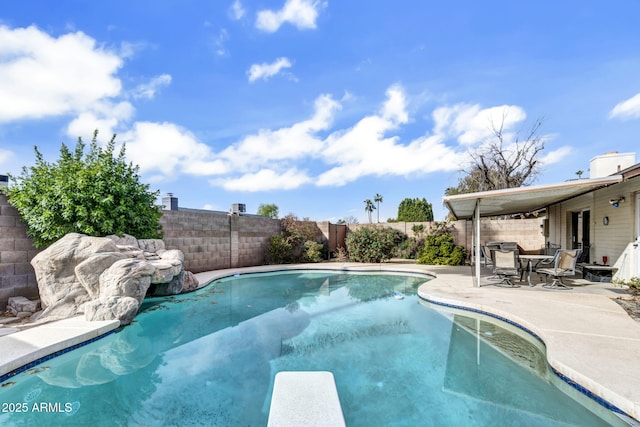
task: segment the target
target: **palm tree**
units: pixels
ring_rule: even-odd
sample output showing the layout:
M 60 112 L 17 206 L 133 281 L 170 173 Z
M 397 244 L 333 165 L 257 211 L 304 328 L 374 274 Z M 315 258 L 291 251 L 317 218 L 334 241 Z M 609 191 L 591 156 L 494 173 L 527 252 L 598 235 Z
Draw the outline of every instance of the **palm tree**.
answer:
M 375 208 L 376 210 L 376 208 L 373 203 L 370 199 L 367 199 L 364 201 L 365 205 L 365 211 L 368 213 L 369 223 L 372 223 L 372 213 Z
M 380 213 L 379 206 L 379 205 L 382 201 L 383 203 L 383 196 L 377 193 L 376 194 L 374 200 L 377 204 L 378 211 L 377 214 L 377 221 L 379 224 L 379 211 Z

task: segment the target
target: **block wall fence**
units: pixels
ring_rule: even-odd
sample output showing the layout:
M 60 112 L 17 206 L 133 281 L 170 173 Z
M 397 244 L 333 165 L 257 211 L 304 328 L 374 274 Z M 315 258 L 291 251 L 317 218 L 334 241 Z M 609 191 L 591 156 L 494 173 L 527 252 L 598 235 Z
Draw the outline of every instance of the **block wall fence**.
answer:
M 163 227 L 165 244 L 168 249 L 179 249 L 185 254 L 185 269 L 196 273 L 213 270 L 265 264 L 265 251 L 269 238 L 281 231 L 281 221 L 254 215 L 231 215 L 225 212 L 180 208 L 176 210 L 164 210 L 160 221 Z M 16 296 L 38 298 L 38 289 L 34 271 L 29 261 L 39 252 L 34 246 L 16 209 L 8 203 L 6 196 L 0 190 L 0 313 L 4 312 L 9 297 Z M 481 225 L 482 241 L 517 241 L 525 252 L 539 251 L 545 244 L 542 227 L 543 219 L 521 220 L 482 220 Z M 343 245 L 348 227 L 323 221 L 316 223 L 324 241 L 332 252 Z M 453 234 L 456 244 L 463 245 L 469 250 L 472 242 L 472 223 L 467 221 L 453 222 Z M 413 224 L 423 224 L 426 231 L 431 223 L 382 223 L 378 225 L 399 229 L 411 237 Z M 369 224 L 349 225 L 349 229 L 356 229 Z

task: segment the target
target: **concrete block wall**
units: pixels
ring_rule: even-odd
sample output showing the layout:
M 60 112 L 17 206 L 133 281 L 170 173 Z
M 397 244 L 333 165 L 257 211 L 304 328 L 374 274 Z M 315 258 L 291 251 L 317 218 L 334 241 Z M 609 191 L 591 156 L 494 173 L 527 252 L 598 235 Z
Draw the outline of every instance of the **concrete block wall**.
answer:
M 225 212 L 219 212 L 182 208 L 178 210 L 164 211 L 161 220 L 164 232 L 164 240 L 167 248 L 182 250 L 185 256 L 185 269 L 195 273 L 219 269 L 258 265 L 265 264 L 264 254 L 269 238 L 282 230 L 280 221 L 259 216 L 251 215 L 230 215 Z
M 30 264 L 31 259 L 39 252 L 34 246 L 26 231 L 26 227 L 16 209 L 8 203 L 7 197 L 0 191 L 0 312 L 4 312 L 9 298 L 15 296 L 24 296 L 28 298 L 38 298 L 38 292 L 37 283 L 34 270 Z
M 542 218 L 534 218 L 530 219 L 514 219 L 500 220 L 482 219 L 480 223 L 481 244 L 492 241 L 504 241 L 517 242 L 524 253 L 541 253 L 545 245 L 545 238 Z M 455 234 L 454 238 L 458 244 L 464 245 L 469 251 L 472 245 L 472 240 L 474 233 L 472 221 L 456 221 Z
M 525 253 L 537 253 L 545 246 L 545 240 L 542 217 L 531 219 L 511 219 L 503 220 L 481 219 L 481 243 L 492 241 L 516 241 Z M 469 254 L 471 250 L 473 234 L 473 223 L 469 221 L 453 221 L 451 230 L 455 244 L 464 246 Z M 431 222 L 418 223 L 414 222 L 394 222 L 392 223 L 366 224 L 349 224 L 349 230 L 355 230 L 361 227 L 374 226 L 390 227 L 401 231 L 410 237 L 414 237 L 413 226 L 422 223 L 425 234 L 430 230 Z

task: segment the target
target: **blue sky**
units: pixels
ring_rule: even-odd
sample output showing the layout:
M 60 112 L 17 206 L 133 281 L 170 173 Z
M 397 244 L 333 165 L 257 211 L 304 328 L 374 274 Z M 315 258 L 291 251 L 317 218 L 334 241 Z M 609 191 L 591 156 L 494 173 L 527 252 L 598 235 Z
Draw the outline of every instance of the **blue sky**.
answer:
M 637 152 L 640 140 L 640 4 L 637 0 L 537 2 L 459 0 L 455 2 L 409 1 L 220 0 L 200 1 L 39 1 L 3 2 L 0 12 L 0 173 L 19 173 L 22 166 L 33 164 L 35 144 L 51 162 L 57 159 L 61 141 L 73 147 L 78 136 L 88 141 L 96 128 L 105 142 L 115 132 L 119 143 L 126 143 L 128 159 L 140 167 L 141 179 L 163 195 L 173 191 L 183 207 L 228 211 L 233 203 L 246 203 L 248 213 L 255 213 L 260 203 L 275 203 L 283 214 L 333 221 L 350 216 L 368 222 L 363 201 L 381 193 L 380 220 L 396 217 L 398 204 L 406 197 L 424 197 L 433 204 L 436 220 L 446 216 L 441 200 L 446 187 L 455 185 L 471 151 L 485 144 L 491 121 L 505 116 L 509 134 L 528 127 L 537 117 L 545 117 L 541 132 L 546 139 L 539 185 L 576 178 L 575 171 L 588 170 L 590 158 L 610 151 Z

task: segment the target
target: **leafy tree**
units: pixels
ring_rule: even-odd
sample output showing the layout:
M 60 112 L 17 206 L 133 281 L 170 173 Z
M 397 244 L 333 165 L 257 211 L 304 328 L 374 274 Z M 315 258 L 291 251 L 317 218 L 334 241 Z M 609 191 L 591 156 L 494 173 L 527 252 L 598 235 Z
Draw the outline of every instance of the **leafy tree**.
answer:
M 35 147 L 36 163 L 29 168 L 23 166 L 21 177 L 11 177 L 15 184 L 9 188 L 8 195 L 11 203 L 21 214 L 27 225 L 27 231 L 37 247 L 45 247 L 69 233 L 74 232 L 95 236 L 130 234 L 139 238 L 158 238 L 162 236 L 160 223 L 161 211 L 154 205 L 159 193 L 149 191 L 149 186 L 139 182 L 138 167 L 126 162 L 124 144 L 115 158 L 115 134 L 103 150 L 97 143 L 98 131 L 95 131 L 88 151 L 85 156 L 85 144 L 79 139 L 73 152 L 63 143 L 60 150 L 60 159 L 54 163 L 46 162 L 39 150 Z
M 432 204 L 427 202 L 425 198 L 420 199 L 416 198 L 413 199 L 409 198 L 405 198 L 400 204 L 398 208 L 398 216 L 397 221 L 416 222 L 424 222 L 433 221 L 433 213 Z
M 277 205 L 273 204 L 260 204 L 257 211 L 257 215 L 259 215 L 267 217 L 273 219 L 277 219 L 279 215 L 279 209 Z
M 381 202 L 383 202 L 383 196 L 377 193 L 376 194 L 373 201 L 377 203 L 377 222 L 379 223 L 379 214 L 380 210 L 379 207 Z
M 444 193 L 449 196 L 456 194 L 512 188 L 531 184 L 540 172 L 541 165 L 538 157 L 544 148 L 544 137 L 539 134 L 540 128 L 543 122 L 543 118 L 536 119 L 533 124 L 523 135 L 519 132 L 514 135 L 506 132 L 504 127 L 506 116 L 504 114 L 500 124 L 490 122 L 491 134 L 489 139 L 479 150 L 470 153 L 472 161 L 469 169 L 465 170 L 465 175 L 459 179 L 457 187 L 448 187 Z
M 369 223 L 372 223 L 372 213 L 376 208 L 371 199 L 367 199 L 364 201 L 365 205 L 365 210 L 368 214 Z

